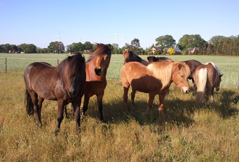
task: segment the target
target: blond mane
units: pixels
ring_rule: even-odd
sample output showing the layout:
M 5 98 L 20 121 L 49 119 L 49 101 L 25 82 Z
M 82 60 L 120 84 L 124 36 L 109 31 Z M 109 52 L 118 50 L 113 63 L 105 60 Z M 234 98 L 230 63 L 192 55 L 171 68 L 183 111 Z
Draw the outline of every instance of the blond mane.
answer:
M 147 68 L 148 70 L 152 72 L 154 77 L 161 81 L 162 85 L 162 89 L 168 85 L 170 83 L 172 71 L 173 66 L 173 62 L 161 61 L 163 62 L 154 62 L 148 65 Z
M 183 70 L 186 77 L 187 77 L 187 79 L 190 74 L 190 70 L 188 66 L 184 63 L 176 61 L 163 61 L 159 62 L 154 62 L 148 65 L 147 68 L 148 70 L 152 72 L 154 77 L 161 81 L 162 85 L 162 89 L 170 84 L 172 74 L 173 66 L 176 65 L 178 66 L 181 65 L 181 69 Z
M 211 63 L 218 73 L 218 75 L 221 75 L 221 73 L 219 69 L 216 64 L 212 62 L 207 62 L 206 65 L 209 65 L 207 64 Z

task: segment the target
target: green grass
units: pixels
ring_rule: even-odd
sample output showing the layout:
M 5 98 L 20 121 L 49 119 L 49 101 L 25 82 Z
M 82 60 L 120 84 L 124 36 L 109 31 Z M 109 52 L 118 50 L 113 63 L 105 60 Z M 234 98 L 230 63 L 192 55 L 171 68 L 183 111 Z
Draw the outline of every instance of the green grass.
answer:
M 63 59 L 68 55 L 39 55 L 33 54 L 18 55 L 0 54 L 0 161 L 101 161 L 127 161 L 138 162 L 145 161 L 238 161 L 239 156 L 238 152 L 239 148 L 239 92 L 237 88 L 237 84 L 239 71 L 239 57 L 209 56 L 169 56 L 170 58 L 181 61 L 184 60 L 195 59 L 205 63 L 209 61 L 213 61 L 217 64 L 224 75 L 223 77 L 221 90 L 214 94 L 215 103 L 209 103 L 207 107 L 195 107 L 195 98 L 192 93 L 186 94 L 182 94 L 173 83 L 165 100 L 165 122 L 161 124 L 159 122 L 158 106 L 159 102 L 158 96 L 155 97 L 152 111 L 148 116 L 146 113 L 148 94 L 137 92 L 135 100 L 136 106 L 135 108 L 130 105 L 130 89 L 129 94 L 129 102 L 130 112 L 125 112 L 123 104 L 123 86 L 119 83 L 120 75 L 120 70 L 123 65 L 123 60 L 122 55 L 112 55 L 111 62 L 107 74 L 108 82 L 103 100 L 103 111 L 105 122 L 99 120 L 97 101 L 95 96 L 90 99 L 89 108 L 81 125 L 81 136 L 79 137 L 75 128 L 75 121 L 68 105 L 68 110 L 69 117 L 63 119 L 59 135 L 55 138 L 54 131 L 56 125 L 57 105 L 55 101 L 44 101 L 42 109 L 42 121 L 43 125 L 40 129 L 36 124 L 36 117 L 27 115 L 24 103 L 24 97 L 25 87 L 23 79 L 23 72 L 25 67 L 33 61 L 46 61 L 56 66 L 56 59 Z M 9 64 L 9 69 L 8 74 L 4 73 L 4 57 L 8 56 Z M 148 56 L 142 56 L 144 59 Z

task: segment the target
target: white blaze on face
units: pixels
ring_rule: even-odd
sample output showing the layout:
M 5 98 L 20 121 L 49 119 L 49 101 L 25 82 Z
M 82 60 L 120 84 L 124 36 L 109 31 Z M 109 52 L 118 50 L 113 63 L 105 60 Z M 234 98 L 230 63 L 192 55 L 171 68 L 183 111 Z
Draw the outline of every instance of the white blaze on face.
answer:
M 182 87 L 182 92 L 185 93 L 189 92 L 189 88 L 187 87 Z

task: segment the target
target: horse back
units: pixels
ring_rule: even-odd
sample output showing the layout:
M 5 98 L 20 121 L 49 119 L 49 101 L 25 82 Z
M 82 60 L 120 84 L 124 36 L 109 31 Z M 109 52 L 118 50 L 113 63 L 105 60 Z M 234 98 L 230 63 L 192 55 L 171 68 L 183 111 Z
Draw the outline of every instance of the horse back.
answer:
M 24 78 L 26 86 L 27 89 L 35 91 L 39 96 L 44 98 L 47 99 L 55 99 L 54 90 L 54 88 L 56 84 L 56 79 L 57 73 L 56 68 L 47 63 L 43 62 L 35 62 L 31 64 L 25 69 L 24 76 Z
M 158 80 L 154 77 L 153 76 L 152 72 L 147 69 L 147 66 L 145 66 L 142 64 L 138 62 L 129 62 L 122 67 L 121 72 L 121 77 L 122 83 L 124 87 L 129 87 L 130 84 L 132 87 L 132 89 L 138 90 L 138 91 L 147 93 L 150 91 L 157 91 L 161 88 Z
M 190 70 L 190 74 L 189 78 L 192 79 L 196 69 L 196 68 L 201 65 L 203 64 L 196 60 L 188 60 L 186 61 L 182 61 L 184 62 L 189 66 Z

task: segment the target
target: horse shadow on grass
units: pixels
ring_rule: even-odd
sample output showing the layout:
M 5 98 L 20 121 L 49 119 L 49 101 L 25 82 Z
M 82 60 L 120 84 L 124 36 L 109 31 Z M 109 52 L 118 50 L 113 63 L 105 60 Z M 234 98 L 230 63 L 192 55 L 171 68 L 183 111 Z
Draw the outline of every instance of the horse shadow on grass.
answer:
M 129 121 L 134 120 L 141 125 L 160 124 L 164 125 L 169 123 L 170 124 L 175 124 L 179 126 L 183 125 L 187 127 L 191 125 L 195 122 L 193 118 L 195 111 L 202 110 L 207 109 L 205 110 L 213 111 L 217 112 L 218 115 L 223 118 L 227 118 L 235 115 L 238 113 L 238 109 L 236 107 L 233 99 L 236 94 L 235 91 L 225 90 L 220 93 L 219 99 L 218 99 L 213 103 L 208 102 L 208 107 L 203 106 L 197 107 L 195 104 L 195 97 L 185 101 L 175 97 L 172 99 L 166 97 L 165 101 L 164 114 L 164 119 L 163 123 L 160 123 L 160 116 L 158 110 L 158 103 L 153 105 L 150 115 L 146 113 L 147 104 L 147 100 L 142 101 L 136 99 L 134 108 L 131 104 L 131 99 L 128 100 L 128 104 L 130 111 L 125 111 L 123 99 L 115 99 L 108 103 L 103 103 L 103 109 L 104 123 L 117 123 L 124 122 L 128 123 Z M 91 102 L 87 111 L 86 116 L 99 119 L 98 105 L 96 101 L 89 101 Z M 239 94 L 237 97 L 239 98 Z

